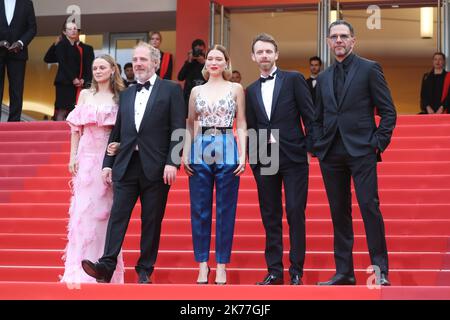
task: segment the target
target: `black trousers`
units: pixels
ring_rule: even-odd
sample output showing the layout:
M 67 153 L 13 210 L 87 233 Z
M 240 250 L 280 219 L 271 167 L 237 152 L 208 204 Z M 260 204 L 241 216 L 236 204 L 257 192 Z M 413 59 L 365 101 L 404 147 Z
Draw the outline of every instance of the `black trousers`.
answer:
M 268 272 L 278 277 L 283 277 L 283 244 L 282 221 L 283 212 L 282 199 L 282 184 L 284 185 L 286 209 L 286 214 L 289 227 L 290 250 L 289 254 L 290 264 L 289 272 L 291 276 L 297 275 L 302 276 L 304 264 L 306 247 L 305 224 L 305 211 L 307 200 L 309 167 L 307 163 L 295 163 L 287 161 L 280 161 L 280 168 L 277 174 L 273 175 L 261 175 L 261 167 L 256 167 L 253 171 L 257 185 L 259 202 L 262 219 L 266 235 L 265 256 Z
M 123 179 L 113 183 L 114 193 L 113 204 L 107 230 L 104 254 L 98 261 L 104 264 L 108 272 L 111 273 L 115 270 L 117 262 L 117 257 L 120 252 L 133 209 L 136 203 L 138 197 L 140 197 L 142 207 L 141 218 L 141 229 L 140 256 L 135 268 L 138 273 L 143 271 L 149 275 L 153 272 L 155 262 L 157 257 L 160 239 L 161 225 L 166 205 L 168 193 L 170 186 L 165 184 L 162 179 L 159 181 L 149 181 L 144 174 L 138 152 L 134 152 Z
M 386 243 L 384 222 L 379 207 L 379 201 L 377 179 L 377 157 L 375 152 L 361 157 L 352 157 L 348 153 L 338 132 L 331 147 L 324 159 L 320 162 L 320 166 L 330 207 L 334 230 L 334 252 L 336 267 L 336 273 L 350 276 L 354 276 L 354 269 L 352 252 L 354 240 L 354 236 L 352 224 L 352 213 L 351 178 L 353 178 L 356 195 L 365 227 L 368 246 L 372 265 L 378 266 L 381 272 L 388 273 L 388 256 Z
M 26 60 L 21 60 L 8 58 L 7 56 L 2 56 L 4 57 L 0 57 L 0 101 L 3 102 L 3 101 L 5 70 L 6 69 L 8 78 L 9 86 L 9 94 L 10 100 L 8 121 L 20 121 L 23 103 L 23 96 L 26 64 Z

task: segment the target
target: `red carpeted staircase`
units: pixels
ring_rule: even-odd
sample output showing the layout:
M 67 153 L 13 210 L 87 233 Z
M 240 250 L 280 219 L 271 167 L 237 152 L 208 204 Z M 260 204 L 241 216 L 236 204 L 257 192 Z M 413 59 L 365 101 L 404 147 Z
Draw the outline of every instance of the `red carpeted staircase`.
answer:
M 63 271 L 62 251 L 66 243 L 65 237 L 70 193 L 68 183 L 70 178 L 67 168 L 70 132 L 66 123 L 44 122 L 28 123 L 0 123 L 0 287 L 1 297 L 36 297 L 37 293 L 25 288 L 31 288 L 33 283 L 39 283 L 55 295 L 61 295 L 56 283 Z M 435 116 L 400 116 L 392 141 L 379 166 L 379 184 L 381 207 L 385 220 L 390 262 L 390 278 L 394 286 L 401 286 L 404 294 L 405 287 L 450 287 L 450 115 Z M 157 284 L 185 287 L 179 284 L 193 284 L 197 276 L 197 265 L 194 261 L 190 231 L 189 196 L 187 177 L 181 170 L 176 184 L 172 187 L 164 221 L 159 255 L 152 279 Z M 235 236 L 231 263 L 228 268 L 228 284 L 251 285 L 262 279 L 266 272 L 264 257 L 264 233 L 260 217 L 255 182 L 248 168 L 241 181 Z M 310 186 L 307 213 L 307 251 L 304 280 L 305 284 L 312 285 L 331 276 L 334 271 L 332 227 L 329 210 L 318 163 L 314 159 L 310 172 Z M 355 239 L 354 256 L 358 284 L 365 285 L 369 275 L 366 270 L 370 264 L 362 221 L 355 198 L 353 198 Z M 124 246 L 124 256 L 127 269 L 126 282 L 133 283 L 137 280 L 133 268 L 138 256 L 140 226 L 138 205 L 133 215 Z M 312 288 L 318 297 L 343 297 L 343 291 Z M 284 220 L 285 267 L 288 267 L 288 249 L 287 224 Z M 94 285 L 91 297 L 98 297 L 98 292 L 109 285 Z M 246 290 L 237 292 L 257 292 L 256 287 L 240 286 Z M 232 297 L 236 297 L 231 288 L 239 286 L 227 286 L 224 290 Z M 346 289 L 354 296 L 363 297 L 357 289 Z M 213 251 L 209 265 L 215 266 Z M 103 298 L 113 291 L 105 288 Z M 283 292 L 292 295 L 292 288 Z M 297 298 L 308 296 L 304 291 Z M 445 293 L 449 298 L 449 291 L 442 288 Z M 193 293 L 200 291 L 192 286 Z M 144 290 L 141 285 L 136 292 Z M 194 298 L 187 293 L 186 298 Z

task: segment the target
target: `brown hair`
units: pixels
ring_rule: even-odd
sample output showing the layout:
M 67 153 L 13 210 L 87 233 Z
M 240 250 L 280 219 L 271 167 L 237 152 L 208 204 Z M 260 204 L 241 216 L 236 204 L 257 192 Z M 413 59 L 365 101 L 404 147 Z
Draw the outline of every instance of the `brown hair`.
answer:
M 265 33 L 260 33 L 262 34 L 258 34 L 253 40 L 252 45 L 252 53 L 254 53 L 254 46 L 256 42 L 260 41 L 264 42 L 268 42 L 274 45 L 275 49 L 275 52 L 278 52 L 278 46 L 273 36 L 270 35 Z
M 160 31 L 151 31 L 150 34 L 150 40 L 154 34 L 155 36 L 155 34 L 159 36 L 160 40 L 160 42 L 162 42 L 162 38 L 163 39 L 161 34 Z
M 206 59 L 208 55 L 212 50 L 217 50 L 221 52 L 224 56 L 227 65 L 222 75 L 225 80 L 230 80 L 232 75 L 232 70 L 230 58 L 228 53 L 225 47 L 221 45 L 216 44 L 208 50 L 206 54 Z M 209 80 L 209 73 L 206 68 L 206 64 L 205 64 L 202 70 L 202 74 L 205 80 Z
M 114 95 L 113 100 L 117 103 L 119 99 L 119 93 L 125 89 L 125 86 L 118 67 L 116 62 L 115 61 L 111 56 L 107 54 L 103 54 L 103 55 L 98 56 L 94 61 L 98 59 L 102 59 L 109 63 L 113 70 L 113 73 L 110 78 L 110 89 L 111 91 Z M 92 79 L 92 83 L 90 89 L 94 91 L 94 93 L 98 93 L 98 84 L 94 77 Z
M 436 52 L 433 54 L 433 58 L 434 60 L 435 56 L 440 55 L 443 59 L 445 62 L 446 58 L 446 57 L 444 53 L 440 52 Z

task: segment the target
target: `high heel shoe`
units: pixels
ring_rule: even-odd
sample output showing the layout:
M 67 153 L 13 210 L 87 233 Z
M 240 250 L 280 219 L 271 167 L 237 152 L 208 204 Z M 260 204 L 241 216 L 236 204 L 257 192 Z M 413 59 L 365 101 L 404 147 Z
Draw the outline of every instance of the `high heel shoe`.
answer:
M 210 272 L 210 268 L 208 265 L 208 267 L 207 278 L 206 276 L 207 280 L 205 281 L 197 281 L 197 284 L 208 284 L 208 280 Z
M 215 281 L 215 284 L 218 285 L 224 285 L 228 282 L 227 281 L 221 282 Z M 226 276 L 226 273 L 225 268 L 223 271 L 225 274 Z M 216 270 L 216 279 L 217 277 L 217 268 Z

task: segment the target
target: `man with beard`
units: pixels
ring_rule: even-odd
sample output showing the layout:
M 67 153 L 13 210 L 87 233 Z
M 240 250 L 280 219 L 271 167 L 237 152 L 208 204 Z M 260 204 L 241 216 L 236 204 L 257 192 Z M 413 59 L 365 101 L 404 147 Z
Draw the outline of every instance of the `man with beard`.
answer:
M 305 79 L 300 73 L 281 70 L 277 68 L 276 63 L 279 55 L 278 46 L 274 38 L 266 34 L 260 34 L 254 40 L 252 46 L 252 59 L 258 65 L 261 77 L 247 88 L 246 93 L 247 129 L 256 131 L 258 136 L 265 135 L 266 139 L 261 139 L 256 143 L 250 139 L 249 144 L 249 159 L 257 185 L 260 209 L 266 236 L 265 258 L 268 269 L 268 275 L 257 285 L 276 285 L 283 284 L 283 265 L 282 218 L 283 214 L 282 197 L 282 184 L 284 184 L 287 220 L 289 225 L 290 251 L 289 255 L 290 261 L 289 273 L 291 280 L 290 285 L 301 285 L 305 254 L 305 211 L 307 199 L 309 167 L 309 161 L 310 155 L 306 153 L 312 149 L 312 138 L 310 134 L 313 118 L 313 103 Z M 279 167 L 272 173 L 267 173 L 265 169 L 278 160 Z M 264 158 L 261 154 L 267 154 L 268 158 Z M 307 130 L 302 129 L 301 121 Z
M 140 257 L 135 267 L 138 277 L 138 283 L 144 284 L 151 283 L 150 277 L 154 269 L 159 247 L 161 227 L 170 186 L 174 183 L 180 162 L 179 154 L 174 150 L 180 141 L 172 138 L 172 134 L 180 129 L 184 130 L 186 114 L 184 113 L 182 91 L 180 86 L 172 81 L 159 78 L 155 73 L 160 61 L 160 51 L 145 42 L 141 42 L 134 48 L 133 59 L 133 69 L 138 83 L 121 93 L 117 119 L 109 140 L 112 143 L 120 143 L 120 151 L 114 155 L 106 154 L 103 164 L 103 179 L 106 184 L 113 183 L 114 198 L 108 225 L 104 253 L 97 263 L 87 260 L 82 260 L 82 266 L 86 273 L 100 282 L 110 282 L 117 263 L 117 257 L 121 249 L 132 212 L 139 196 L 141 203 L 141 230 Z
M 351 178 L 353 178 L 356 195 L 365 227 L 371 262 L 375 269 L 377 285 L 390 285 L 388 278 L 388 257 L 383 219 L 380 211 L 377 181 L 377 160 L 381 160 L 380 153 L 386 149 L 390 141 L 396 121 L 396 113 L 392 98 L 381 68 L 378 63 L 360 57 L 352 52 L 356 42 L 353 27 L 343 19 L 330 24 L 328 31 L 328 45 L 336 59 L 335 63 L 318 76 L 316 106 L 314 124 L 314 151 L 320 161 L 320 166 L 329 202 L 334 231 L 334 243 L 336 274 L 331 280 L 317 283 L 321 285 L 355 285 L 355 281 L 352 253 L 354 239 L 351 210 Z M 379 125 L 375 123 L 375 108 L 381 118 Z

